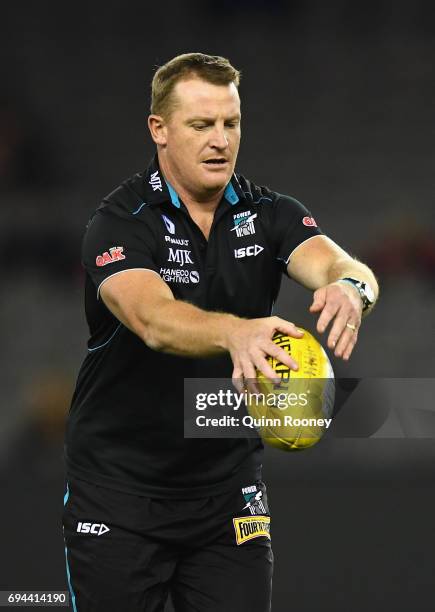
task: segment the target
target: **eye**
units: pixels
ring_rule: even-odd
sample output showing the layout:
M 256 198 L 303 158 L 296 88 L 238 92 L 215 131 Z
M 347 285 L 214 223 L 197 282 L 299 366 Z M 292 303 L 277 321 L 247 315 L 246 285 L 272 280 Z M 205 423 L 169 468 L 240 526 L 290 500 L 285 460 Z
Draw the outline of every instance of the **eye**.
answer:
M 192 126 L 195 130 L 200 131 L 205 130 L 207 126 L 204 124 L 193 124 Z
M 237 127 L 238 127 L 238 122 L 230 122 L 225 124 L 227 128 L 233 129 Z

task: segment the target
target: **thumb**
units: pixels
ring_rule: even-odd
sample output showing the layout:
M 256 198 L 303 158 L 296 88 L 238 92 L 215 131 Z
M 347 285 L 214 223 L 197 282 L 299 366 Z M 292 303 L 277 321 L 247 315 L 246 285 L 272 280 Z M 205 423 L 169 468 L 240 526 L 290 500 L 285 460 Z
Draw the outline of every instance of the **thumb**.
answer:
M 313 301 L 309 309 L 310 313 L 315 313 L 321 311 L 324 307 L 326 303 L 326 288 L 322 288 L 315 291 L 313 295 Z

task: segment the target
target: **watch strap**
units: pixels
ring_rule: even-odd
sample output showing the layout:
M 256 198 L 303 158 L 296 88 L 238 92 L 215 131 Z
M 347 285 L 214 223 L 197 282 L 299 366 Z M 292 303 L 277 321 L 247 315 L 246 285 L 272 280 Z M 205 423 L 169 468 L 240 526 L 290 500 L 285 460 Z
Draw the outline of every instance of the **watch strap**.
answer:
M 366 286 L 366 282 L 350 277 L 346 277 L 338 280 L 338 282 L 345 282 L 355 287 L 359 293 L 363 304 L 362 312 L 365 312 L 373 303 L 368 297 L 365 290 Z

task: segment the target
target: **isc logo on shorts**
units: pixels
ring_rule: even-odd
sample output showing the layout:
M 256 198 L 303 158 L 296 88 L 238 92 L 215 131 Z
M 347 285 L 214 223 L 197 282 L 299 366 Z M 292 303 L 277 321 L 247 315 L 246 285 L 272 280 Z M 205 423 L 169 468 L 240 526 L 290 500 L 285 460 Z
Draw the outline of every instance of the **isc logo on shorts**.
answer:
M 264 516 L 253 516 L 249 517 L 234 518 L 233 522 L 236 535 L 237 546 L 247 541 L 262 536 L 264 536 L 271 540 L 270 531 L 270 517 Z
M 106 525 L 102 523 L 78 522 L 77 531 L 78 533 L 82 533 L 95 535 L 100 536 L 106 533 L 110 530 Z

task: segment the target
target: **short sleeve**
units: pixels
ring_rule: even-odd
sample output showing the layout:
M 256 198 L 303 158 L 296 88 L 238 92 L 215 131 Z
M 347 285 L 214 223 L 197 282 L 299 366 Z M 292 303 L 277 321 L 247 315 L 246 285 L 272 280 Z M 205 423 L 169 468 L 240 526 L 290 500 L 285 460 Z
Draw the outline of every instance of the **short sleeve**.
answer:
M 107 279 L 116 274 L 133 269 L 145 269 L 150 270 L 158 274 L 158 268 L 155 262 L 155 239 L 151 227 L 146 222 L 134 220 L 130 221 L 110 213 L 98 211 L 90 220 L 83 240 L 82 251 L 82 264 L 95 285 L 98 298 L 101 286 Z
M 322 233 L 310 211 L 302 204 L 297 200 L 288 196 L 279 195 L 276 205 L 274 220 L 274 231 L 277 248 L 277 258 L 287 266 L 288 263 L 294 250 L 304 242 Z

